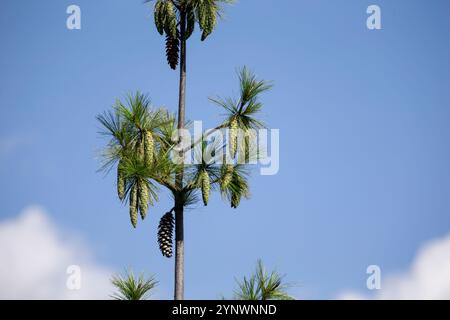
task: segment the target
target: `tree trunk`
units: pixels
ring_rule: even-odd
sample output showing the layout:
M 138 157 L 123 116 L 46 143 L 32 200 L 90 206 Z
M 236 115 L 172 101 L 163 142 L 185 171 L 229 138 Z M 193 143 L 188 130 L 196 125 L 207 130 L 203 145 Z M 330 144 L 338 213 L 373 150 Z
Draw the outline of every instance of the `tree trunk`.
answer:
M 184 300 L 184 237 L 183 214 L 184 214 L 182 206 L 175 209 L 175 224 L 176 232 L 175 265 L 175 287 L 174 300 Z
M 174 300 L 184 300 L 184 224 L 183 219 L 184 212 L 183 203 L 178 195 L 175 199 L 175 281 Z M 185 119 L 185 107 L 186 85 L 186 41 L 185 37 L 186 27 L 186 14 L 182 11 L 180 15 L 180 39 L 181 43 L 180 62 L 180 72 L 179 95 L 178 122 L 178 129 L 184 129 Z M 176 177 L 176 182 L 177 188 L 182 189 L 183 183 L 184 170 L 181 168 Z M 181 150 L 181 156 L 184 160 L 184 152 Z

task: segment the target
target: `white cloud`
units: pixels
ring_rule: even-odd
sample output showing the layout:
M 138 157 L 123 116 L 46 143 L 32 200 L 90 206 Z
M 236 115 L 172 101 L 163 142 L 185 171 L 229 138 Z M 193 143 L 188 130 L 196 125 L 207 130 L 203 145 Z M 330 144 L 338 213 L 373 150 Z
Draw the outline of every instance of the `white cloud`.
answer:
M 12 220 L 0 222 L 0 299 L 108 299 L 112 289 L 109 281 L 112 271 L 108 268 L 97 264 L 89 257 L 87 249 L 74 237 L 64 237 L 62 232 L 53 225 L 45 211 L 38 207 L 29 207 Z M 79 290 L 68 290 L 66 283 L 69 276 L 66 272 L 69 265 L 78 265 L 81 269 L 81 286 Z
M 404 273 L 382 277 L 381 284 L 381 289 L 376 291 L 373 295 L 366 295 L 361 293 L 349 291 L 343 292 L 337 297 L 341 299 L 432 299 L 446 300 L 450 298 L 450 234 L 446 235 L 448 236 L 428 242 L 420 248 L 410 268 Z

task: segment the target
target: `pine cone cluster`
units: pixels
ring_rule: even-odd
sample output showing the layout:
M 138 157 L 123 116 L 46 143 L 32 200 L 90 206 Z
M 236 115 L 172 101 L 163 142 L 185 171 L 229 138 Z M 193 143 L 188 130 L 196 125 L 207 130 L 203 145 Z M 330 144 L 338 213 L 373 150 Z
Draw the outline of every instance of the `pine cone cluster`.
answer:
M 131 223 L 135 229 L 137 225 L 137 217 L 139 212 L 142 219 L 145 219 L 149 205 L 152 203 L 150 195 L 150 187 L 147 180 L 140 178 L 126 178 L 124 170 L 125 160 L 121 159 L 119 162 L 117 169 L 117 190 L 118 196 L 121 201 L 125 199 L 127 188 L 127 179 L 129 179 L 128 183 L 130 184 L 129 199 L 129 211 Z M 134 146 L 134 152 L 136 153 L 138 160 L 143 162 L 146 166 L 150 166 L 154 160 L 154 139 L 151 131 L 145 130 L 141 134 Z
M 172 1 L 168 1 L 158 0 L 155 5 L 154 16 L 155 24 L 158 31 L 161 35 L 166 34 L 166 52 L 167 60 L 171 68 L 175 70 L 178 64 L 179 58 L 179 40 L 180 36 L 177 27 L 177 18 L 175 9 L 174 5 Z M 192 25 L 188 23 L 188 27 L 192 28 Z M 191 32 L 194 30 L 187 30 Z
M 217 22 L 217 7 L 214 5 L 206 4 L 208 5 L 201 5 L 197 6 L 196 12 L 197 14 L 199 24 L 202 31 L 201 41 L 203 41 L 211 34 L 215 27 Z
M 160 250 L 163 256 L 168 258 L 172 257 L 173 253 L 173 237 L 174 221 L 174 217 L 171 211 L 163 215 L 160 221 L 158 228 L 158 242 Z
M 157 30 L 161 35 L 166 34 L 166 52 L 168 63 L 172 69 L 176 69 L 179 59 L 179 44 L 180 36 L 178 28 L 178 22 L 176 8 L 176 2 L 174 6 L 173 1 L 157 0 L 157 1 L 154 7 L 154 20 Z M 217 23 L 218 7 L 214 2 L 205 1 L 193 6 L 188 3 L 185 9 L 186 15 L 186 27 L 184 37 L 187 40 L 192 34 L 194 32 L 196 21 L 198 21 L 202 33 L 201 40 L 204 41 L 213 31 Z

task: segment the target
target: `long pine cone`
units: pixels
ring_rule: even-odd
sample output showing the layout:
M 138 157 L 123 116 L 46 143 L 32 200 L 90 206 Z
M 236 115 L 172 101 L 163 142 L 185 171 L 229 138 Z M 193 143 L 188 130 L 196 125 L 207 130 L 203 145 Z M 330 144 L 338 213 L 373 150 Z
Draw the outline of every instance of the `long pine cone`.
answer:
M 132 224 L 135 229 L 137 224 L 138 203 L 138 189 L 137 184 L 133 185 L 131 189 L 129 198 L 130 202 L 129 206 L 130 218 Z
M 179 41 L 178 37 L 174 38 L 170 35 L 166 35 L 166 55 L 168 63 L 171 68 L 171 69 L 175 70 L 178 64 L 179 60 Z
M 123 170 L 123 165 L 122 161 L 124 160 L 120 160 L 120 161 L 117 168 L 117 191 L 119 199 L 122 201 L 124 200 L 126 191 L 126 185 L 125 174 Z
M 163 256 L 168 258 L 172 257 L 173 253 L 173 237 L 174 221 L 174 217 L 171 211 L 163 215 L 160 221 L 158 228 L 158 242 L 160 250 Z

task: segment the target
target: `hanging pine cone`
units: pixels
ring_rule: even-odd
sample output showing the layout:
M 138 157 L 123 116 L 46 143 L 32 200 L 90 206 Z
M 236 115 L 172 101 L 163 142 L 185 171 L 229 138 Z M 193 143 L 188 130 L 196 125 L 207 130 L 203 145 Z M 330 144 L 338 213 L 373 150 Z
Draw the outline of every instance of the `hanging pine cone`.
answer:
M 137 222 L 138 201 L 138 189 L 136 184 L 134 184 L 131 189 L 129 198 L 130 200 L 129 208 L 130 214 L 130 219 L 132 224 L 134 228 L 136 228 Z
M 209 198 L 210 190 L 210 178 L 206 170 L 203 170 L 200 174 L 200 180 L 202 193 L 202 197 L 204 205 L 207 206 Z
M 170 66 L 173 70 L 175 70 L 178 64 L 179 58 L 179 41 L 178 37 L 175 37 L 175 38 L 170 35 L 166 35 L 166 54 L 167 60 Z
M 186 40 L 190 38 L 195 29 L 195 22 L 196 24 L 195 14 L 193 10 L 191 10 L 188 12 L 187 19 L 187 23 L 185 37 Z
M 150 166 L 153 161 L 154 147 L 154 141 L 152 133 L 149 131 L 145 131 L 144 134 L 144 159 L 146 166 Z
M 250 134 L 252 133 L 245 132 L 243 142 L 244 142 L 243 146 L 244 150 L 243 155 L 241 155 L 241 157 L 243 161 L 243 163 L 250 163 L 250 161 L 255 160 L 251 157 L 253 156 L 253 152 L 251 152 L 253 147 Z
M 165 17 L 164 26 L 164 30 L 166 34 L 171 36 L 172 38 L 176 38 L 177 36 L 177 18 L 174 5 L 173 5 L 172 1 L 166 1 L 165 4 L 165 9 L 164 13 L 163 13 Z
M 235 167 L 231 164 L 225 164 L 223 177 L 221 186 L 222 190 L 226 190 L 231 182 L 232 180 L 234 168 Z
M 205 9 L 205 6 L 199 5 L 196 8 L 196 12 L 198 20 L 199 25 L 201 30 L 203 30 L 206 28 L 207 18 L 207 13 Z
M 237 208 L 239 206 L 241 198 L 241 195 L 237 193 L 233 192 L 231 196 L 231 208 Z
M 217 10 L 215 6 L 208 6 L 205 11 L 206 11 L 206 15 L 203 27 L 203 33 L 202 31 L 201 41 L 204 41 L 212 32 L 215 27 L 216 23 L 216 18 Z
M 145 218 L 147 213 L 149 200 L 149 192 L 148 185 L 146 181 L 140 180 L 138 183 L 138 205 L 141 218 L 143 221 Z
M 172 257 L 173 253 L 173 240 L 174 218 L 171 211 L 163 215 L 160 221 L 158 228 L 158 242 L 160 250 L 163 256 L 168 258 Z
M 158 33 L 160 33 L 162 35 L 164 31 L 164 24 L 165 16 L 164 18 L 165 12 L 165 4 L 162 0 L 158 0 L 155 5 L 154 10 L 154 19 L 155 23 Z
M 125 179 L 125 175 L 123 171 L 123 165 L 122 160 L 120 160 L 118 165 L 117 172 L 117 190 L 118 196 L 121 201 L 123 201 L 125 197 L 125 183 L 126 183 Z
M 230 121 L 229 134 L 229 142 L 230 146 L 229 151 L 230 149 L 231 157 L 234 159 L 236 157 L 237 149 L 237 135 L 238 123 L 236 118 L 234 118 Z

